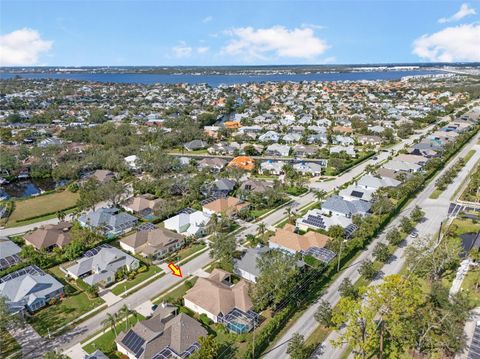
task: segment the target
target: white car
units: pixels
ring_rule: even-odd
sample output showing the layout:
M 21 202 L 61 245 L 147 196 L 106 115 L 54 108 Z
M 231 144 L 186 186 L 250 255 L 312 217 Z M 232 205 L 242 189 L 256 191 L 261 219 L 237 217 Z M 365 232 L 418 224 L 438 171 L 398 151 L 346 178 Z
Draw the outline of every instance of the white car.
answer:
M 418 232 L 414 231 L 413 230 L 410 234 L 410 237 L 415 238 L 419 237 L 418 236 Z

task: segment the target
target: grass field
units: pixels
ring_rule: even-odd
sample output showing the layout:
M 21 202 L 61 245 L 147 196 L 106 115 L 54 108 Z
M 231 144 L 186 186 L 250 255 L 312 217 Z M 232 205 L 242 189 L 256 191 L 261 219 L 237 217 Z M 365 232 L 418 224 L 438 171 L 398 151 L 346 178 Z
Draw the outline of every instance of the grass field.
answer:
M 48 334 L 48 330 L 52 333 L 57 330 L 73 321 L 82 315 L 90 311 L 104 303 L 103 299 L 99 298 L 91 299 L 84 292 L 80 292 L 77 294 L 65 297 L 61 302 L 47 307 L 34 314 L 32 318 L 29 321 L 32 326 L 40 335 L 44 336 Z
M 21 348 L 20 346 L 10 334 L 8 331 L 0 327 L 0 358 L 5 358 L 9 357 L 14 353 L 20 350 Z M 22 357 L 20 351 L 19 353 L 12 357 L 13 358 L 18 358 Z
M 76 205 L 79 198 L 79 194 L 68 191 L 63 191 L 61 192 L 57 192 L 45 195 L 22 200 L 15 201 L 15 207 L 7 222 L 7 226 L 12 226 L 27 219 L 38 216 L 46 215 L 70 208 Z
M 92 342 L 82 348 L 88 353 L 92 353 L 98 349 L 102 350 L 108 357 L 113 358 L 117 357 L 115 354 L 116 346 L 114 341 L 115 339 L 115 335 L 113 329 L 107 329 L 105 333 Z M 131 315 L 128 320 L 128 327 L 130 328 L 137 322 L 146 319 L 139 314 L 136 315 Z M 116 324 L 117 334 L 127 329 L 127 324 L 126 320 Z
M 147 282 L 144 284 L 147 284 L 154 280 L 161 278 L 164 275 L 157 276 L 151 280 L 149 279 L 157 273 L 161 272 L 161 269 L 156 266 L 151 265 L 147 271 L 142 273 L 137 274 L 133 280 L 127 280 L 126 282 L 115 285 L 111 290 L 112 293 L 116 295 L 121 295 L 125 291 L 145 281 Z

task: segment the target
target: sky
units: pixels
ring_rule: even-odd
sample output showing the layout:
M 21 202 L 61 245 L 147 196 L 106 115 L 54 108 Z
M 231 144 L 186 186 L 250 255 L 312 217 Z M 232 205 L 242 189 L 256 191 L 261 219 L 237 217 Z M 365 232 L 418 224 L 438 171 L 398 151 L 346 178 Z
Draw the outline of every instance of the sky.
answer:
M 450 0 L 422 1 L 397 1 L 391 0 L 357 1 L 226 1 L 130 1 L 112 0 L 94 1 L 0 0 L 0 66 L 99 66 L 146 65 L 153 66 L 199 65 L 343 64 L 438 62 L 465 62 L 480 61 L 480 0 L 468 2 Z

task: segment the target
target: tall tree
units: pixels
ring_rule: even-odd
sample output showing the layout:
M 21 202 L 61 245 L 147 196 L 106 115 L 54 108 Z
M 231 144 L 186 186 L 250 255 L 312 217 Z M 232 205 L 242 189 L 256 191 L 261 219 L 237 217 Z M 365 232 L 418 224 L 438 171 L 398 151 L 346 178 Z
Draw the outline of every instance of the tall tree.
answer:
M 215 235 L 211 242 L 211 249 L 210 256 L 219 262 L 221 268 L 228 271 L 233 271 L 233 258 L 236 248 L 235 236 Z

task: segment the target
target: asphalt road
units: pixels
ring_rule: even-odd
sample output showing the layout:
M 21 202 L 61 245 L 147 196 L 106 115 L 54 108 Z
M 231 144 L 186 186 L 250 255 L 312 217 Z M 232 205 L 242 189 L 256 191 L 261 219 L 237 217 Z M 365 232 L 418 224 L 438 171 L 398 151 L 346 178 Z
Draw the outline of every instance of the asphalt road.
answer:
M 480 133 L 475 136 L 437 176 L 427 186 L 415 199 L 410 202 L 400 215 L 396 217 L 383 233 L 378 237 L 357 257 L 356 261 L 343 271 L 339 277 L 329 286 L 326 292 L 320 299 L 326 300 L 333 306 L 340 300 L 339 287 L 345 278 L 349 278 L 354 283 L 359 277 L 358 268 L 363 260 L 371 258 L 373 250 L 377 243 L 385 241 L 385 234 L 392 228 L 398 225 L 402 216 L 408 216 L 415 206 L 419 205 L 425 213 L 425 220 L 416 226 L 420 236 L 431 235 L 439 230 L 440 223 L 447 218 L 450 200 L 456 189 L 468 175 L 470 171 L 480 157 L 480 146 L 476 144 L 480 137 Z M 319 300 L 307 309 L 304 313 L 276 343 L 273 350 L 264 355 L 264 358 L 272 359 L 289 357 L 286 352 L 288 342 L 296 332 L 307 338 L 314 332 L 318 325 L 314 318 L 314 314 L 318 308 Z M 436 201 L 428 198 L 435 188 L 435 180 L 451 167 L 457 159 L 466 155 L 470 149 L 478 149 L 475 154 L 460 172 L 455 180 L 442 194 Z M 375 283 L 379 283 L 383 276 L 398 273 L 403 266 L 404 262 L 403 255 L 406 245 L 397 249 L 392 258 L 382 269 L 382 275 Z M 321 349 L 316 351 L 315 358 L 322 358 L 335 359 L 341 357 L 343 350 L 335 348 L 330 344 L 330 340 L 338 336 L 338 332 L 333 332 L 323 344 Z M 408 238 L 407 245 L 412 239 Z

